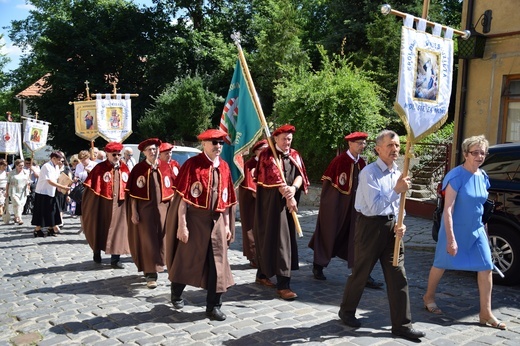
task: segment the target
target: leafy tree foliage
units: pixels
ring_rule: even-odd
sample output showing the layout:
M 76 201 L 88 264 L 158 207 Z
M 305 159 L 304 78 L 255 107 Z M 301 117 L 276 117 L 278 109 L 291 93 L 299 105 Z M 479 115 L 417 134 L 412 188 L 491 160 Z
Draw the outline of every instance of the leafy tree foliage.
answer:
M 279 80 L 284 77 L 284 71 L 292 70 L 301 66 L 307 68 L 309 61 L 307 54 L 301 48 L 301 38 L 302 32 L 301 27 L 302 19 L 298 8 L 294 5 L 292 0 L 258 0 L 253 1 L 255 13 L 253 17 L 253 27 L 257 48 L 252 57 L 250 65 L 254 73 L 255 85 L 262 101 L 262 108 L 265 114 L 271 114 L 274 101 L 274 96 L 273 92 Z
M 379 12 L 381 3 L 370 0 L 155 0 L 151 7 L 139 7 L 127 0 L 29 0 L 36 8 L 27 19 L 11 22 L 10 39 L 26 52 L 18 70 L 8 76 L 15 87 L 9 90 L 12 94 L 1 93 L 0 100 L 24 89 L 49 72 L 48 86 L 52 86 L 44 96 L 31 102 L 31 112 L 39 111 L 41 118 L 54 124 L 50 130 L 52 146 L 74 153 L 88 145 L 78 137 L 69 135 L 74 132 L 73 109 L 68 102 L 85 98 L 84 81 L 89 80 L 90 91 L 104 93 L 112 91 L 111 81 L 117 81 L 118 91 L 138 93 L 132 102 L 134 133 L 127 141 L 136 142 L 149 135 L 159 135 L 166 139 L 191 139 L 200 129 L 188 126 L 198 122 L 199 117 L 209 118 L 213 127 L 218 123 L 237 54 L 229 36 L 238 30 L 242 35 L 242 43 L 265 114 L 275 122 L 290 114 L 283 110 L 293 108 L 291 95 L 301 91 L 317 106 L 319 98 L 338 104 L 350 103 L 337 93 L 343 82 L 335 80 L 331 71 L 342 71 L 345 67 L 368 83 L 367 90 L 378 83 L 377 92 L 384 105 L 372 109 L 391 121 L 387 126 L 401 133 L 400 122 L 392 107 L 396 89 L 401 20 L 393 16 L 384 17 Z M 459 20 L 461 4 L 458 0 L 432 0 L 430 15 L 432 20 L 451 25 Z M 177 119 L 178 110 L 187 104 L 186 96 L 191 92 L 204 103 L 193 118 Z M 391 4 L 398 10 L 421 15 L 422 0 L 396 0 Z M 307 83 L 306 78 L 313 80 L 325 75 L 339 83 L 337 89 L 331 86 L 317 89 Z M 351 128 L 336 125 L 335 141 Z M 324 52 L 317 49 L 317 45 L 323 45 L 331 61 L 323 58 Z M 296 81 L 317 92 L 312 97 Z M 353 128 L 363 124 L 354 119 L 348 120 Z M 322 137 L 331 135 L 331 129 L 325 127 Z M 349 62 L 336 58 L 334 54 L 345 56 Z M 205 109 L 208 104 L 213 104 L 212 112 Z M 332 153 L 333 145 L 329 142 L 327 150 Z M 324 114 L 340 114 L 338 109 Z
M 183 139 L 193 141 L 197 141 L 193 134 L 198 134 L 204 130 L 211 127 L 211 116 L 215 107 L 216 95 L 210 92 L 204 88 L 202 78 L 197 76 L 184 78 L 175 81 L 172 85 L 167 87 L 155 100 L 155 104 L 151 110 L 147 111 L 145 116 L 140 119 L 138 125 L 143 138 L 152 137 L 157 137 L 170 142 L 178 141 Z
M 275 106 L 276 120 L 277 126 L 287 122 L 293 124 L 297 130 L 294 141 L 294 146 L 302 155 L 305 159 L 307 170 L 311 178 L 316 181 L 320 179 L 323 172 L 342 144 L 344 135 L 354 131 L 363 131 L 374 134 L 385 125 L 385 119 L 379 115 L 383 105 L 379 97 L 379 87 L 369 79 L 367 75 L 342 58 L 335 56 L 331 61 L 323 54 L 322 70 L 314 72 L 301 68 L 288 78 L 284 78 L 275 91 L 277 99 Z

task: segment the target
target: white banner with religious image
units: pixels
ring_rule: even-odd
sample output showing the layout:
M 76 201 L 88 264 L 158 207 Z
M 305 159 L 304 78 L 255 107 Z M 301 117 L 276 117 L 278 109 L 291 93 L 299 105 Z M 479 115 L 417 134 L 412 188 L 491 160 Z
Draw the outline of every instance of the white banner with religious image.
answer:
M 0 153 L 17 154 L 23 159 L 22 146 L 21 123 L 13 122 L 0 122 Z
M 45 147 L 47 143 L 48 131 L 50 123 L 43 121 L 28 119 L 24 120 L 24 127 L 23 142 L 28 149 L 32 152 L 39 150 Z
M 401 42 L 401 53 L 398 90 L 394 107 L 402 119 L 412 140 L 417 141 L 440 128 L 446 120 L 451 96 L 453 59 L 453 30 L 449 28 L 445 29 L 444 37 L 441 37 L 442 26 L 437 23 L 432 30 L 432 34 L 425 32 L 427 22 L 423 19 L 418 20 L 417 29 L 413 29 L 414 17 L 408 14 L 403 22 Z
M 117 95 L 109 94 L 96 94 L 96 119 L 99 135 L 107 141 L 123 142 L 132 132 L 132 124 L 131 105 L 130 94 L 115 94 Z M 117 98 L 112 99 L 113 95 Z

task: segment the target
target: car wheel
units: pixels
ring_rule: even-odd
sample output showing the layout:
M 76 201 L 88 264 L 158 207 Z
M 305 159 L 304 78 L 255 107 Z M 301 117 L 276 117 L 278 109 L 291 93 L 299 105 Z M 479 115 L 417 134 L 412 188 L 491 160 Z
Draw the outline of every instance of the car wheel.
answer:
M 488 226 L 489 239 L 493 263 L 505 276 L 503 279 L 498 273 L 493 272 L 493 279 L 494 283 L 504 285 L 513 285 L 520 282 L 520 236 L 514 229 L 502 224 L 490 224 Z

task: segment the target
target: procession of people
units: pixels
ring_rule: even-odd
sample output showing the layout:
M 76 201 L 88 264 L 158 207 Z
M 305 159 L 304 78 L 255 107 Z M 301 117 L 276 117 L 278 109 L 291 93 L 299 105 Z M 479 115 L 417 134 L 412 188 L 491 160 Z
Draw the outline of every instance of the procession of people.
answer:
M 74 159 L 74 183 L 85 186 L 76 202 L 76 215 L 82 215 L 82 228 L 96 264 L 102 264 L 102 252 L 110 256 L 110 267 L 116 270 L 125 268 L 120 255 L 130 255 L 138 271 L 143 273 L 147 289 L 158 287 L 158 274 L 166 270 L 171 284 L 171 303 L 175 309 L 182 310 L 185 304 L 183 293 L 187 285 L 206 289 L 206 317 L 220 322 L 226 319 L 223 307 L 223 294 L 235 284 L 227 253 L 230 244 L 235 238 L 235 212 L 240 207 L 243 253 L 256 272 L 255 284 L 275 290 L 279 298 L 289 301 L 299 298 L 291 283 L 292 272 L 299 269 L 297 226 L 293 217 L 297 211 L 301 193 L 306 193 L 310 184 L 302 157 L 291 145 L 297 132 L 295 126 L 284 124 L 276 129 L 270 138 L 260 140 L 251 146 L 251 155 L 244 165 L 245 178 L 235 192 L 229 164 L 220 157 L 227 133 L 211 128 L 198 134 L 202 152 L 188 160 L 182 165 L 171 159 L 172 144 L 153 137 L 142 141 L 137 148 L 146 158 L 129 168 L 129 149 L 119 142 L 110 142 L 102 149 L 82 150 Z M 351 271 L 346 283 L 338 314 L 344 324 L 355 329 L 362 325 L 355 313 L 365 287 L 382 289 L 383 284 L 372 278 L 371 273 L 378 260 L 382 267 L 387 290 L 392 332 L 395 336 L 416 340 L 426 335 L 412 326 L 408 282 L 404 265 L 404 249 L 401 243 L 396 267 L 392 264 L 395 235 L 403 236 L 407 226 L 397 224 L 400 196 L 410 188 L 410 177 L 400 172 L 396 163 L 400 148 L 399 137 L 394 131 L 383 130 L 374 138 L 377 161 L 368 164 L 362 157 L 369 135 L 363 132 L 353 132 L 344 137 L 348 148 L 333 159 L 323 174 L 319 213 L 315 230 L 308 246 L 314 251 L 312 274 L 316 280 L 327 280 L 323 271 L 334 257 L 342 259 Z M 72 188 L 59 179 L 66 157 L 61 151 L 51 153 L 49 161 L 40 168 L 31 161 L 15 160 L 15 169 L 8 176 L 4 204 L 4 215 L 9 215 L 9 198 L 13 205 L 16 223 L 22 224 L 21 215 L 31 184 L 35 184 L 36 197 L 31 224 L 35 227 L 33 237 L 58 236 L 65 207 L 59 202 L 58 191 L 63 191 L 66 203 L 74 202 L 67 192 Z M 434 301 L 435 289 L 445 269 L 469 268 L 478 272 L 481 291 L 481 324 L 505 330 L 507 326 L 491 313 L 490 253 L 488 248 L 484 265 L 474 267 L 466 260 L 460 267 L 455 239 L 464 239 L 453 229 L 451 217 L 459 217 L 448 209 L 450 221 L 442 238 L 450 240 L 439 245 L 424 301 L 426 309 L 432 314 L 443 314 Z M 466 162 L 473 169 L 468 177 L 479 176 L 480 155 L 485 155 L 487 141 L 481 136 L 463 143 L 466 161 L 458 170 L 465 174 Z M 458 203 L 453 188 L 460 186 L 450 181 L 443 185 L 451 194 L 450 204 Z M 95 162 L 92 158 L 101 151 L 106 153 L 106 159 Z M 479 189 L 484 196 L 489 183 Z M 444 245 L 449 250 L 442 256 Z M 475 155 L 474 147 L 482 150 Z

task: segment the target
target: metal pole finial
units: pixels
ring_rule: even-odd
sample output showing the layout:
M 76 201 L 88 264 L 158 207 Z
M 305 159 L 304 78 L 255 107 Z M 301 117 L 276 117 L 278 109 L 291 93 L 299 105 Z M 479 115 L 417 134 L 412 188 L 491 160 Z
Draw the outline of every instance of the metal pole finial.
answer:
M 240 45 L 241 36 L 240 32 L 234 32 L 231 36 L 232 39 L 236 45 Z
M 392 8 L 391 7 L 389 4 L 386 4 L 382 5 L 381 9 L 381 13 L 384 15 L 386 15 L 390 14 Z

